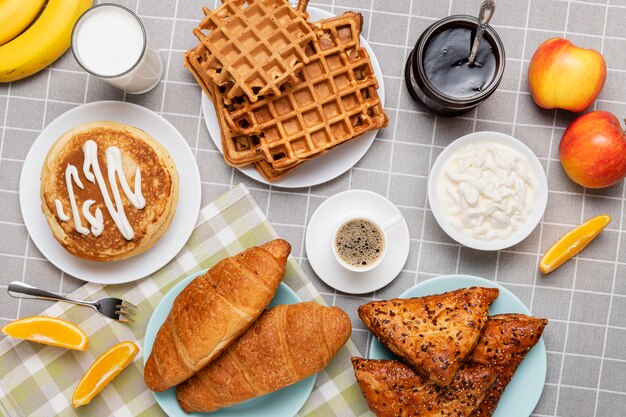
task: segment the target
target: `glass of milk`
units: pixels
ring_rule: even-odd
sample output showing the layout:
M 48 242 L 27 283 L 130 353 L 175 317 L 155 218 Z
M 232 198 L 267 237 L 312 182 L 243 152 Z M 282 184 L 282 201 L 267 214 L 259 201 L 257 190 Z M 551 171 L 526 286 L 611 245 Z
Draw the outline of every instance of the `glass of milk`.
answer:
M 122 6 L 110 3 L 104 3 L 92 7 L 81 15 L 73 28 L 71 44 L 73 53 L 77 61 L 84 70 L 96 77 L 131 94 L 141 94 L 152 90 L 159 82 L 163 74 L 163 65 L 159 52 L 149 43 L 144 26 L 136 14 Z

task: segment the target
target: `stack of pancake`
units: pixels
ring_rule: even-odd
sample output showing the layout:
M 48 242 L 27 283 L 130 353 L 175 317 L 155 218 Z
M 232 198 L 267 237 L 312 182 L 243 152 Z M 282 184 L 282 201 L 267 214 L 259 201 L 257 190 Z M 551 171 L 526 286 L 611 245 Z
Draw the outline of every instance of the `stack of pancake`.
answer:
M 98 261 L 120 260 L 143 252 L 156 243 L 169 227 L 177 206 L 179 185 L 177 172 L 173 160 L 165 148 L 140 129 L 112 121 L 102 121 L 83 124 L 67 132 L 57 140 L 48 153 L 41 172 L 41 190 L 42 210 L 55 237 L 68 252 L 80 258 Z M 97 163 L 86 165 L 87 154 L 95 149 Z M 116 172 L 112 169 L 117 163 L 121 168 Z
M 388 121 L 377 92 L 378 85 L 367 51 L 360 46 L 359 38 L 363 20 L 361 14 L 349 12 L 337 17 L 310 23 L 305 10 L 307 1 L 301 0 L 294 11 L 286 0 L 227 0 L 215 11 L 204 8 L 205 18 L 194 31 L 201 44 L 185 53 L 185 64 L 214 104 L 221 130 L 224 158 L 228 164 L 239 167 L 251 164 L 269 181 L 276 180 L 297 166 L 369 131 L 385 127 Z

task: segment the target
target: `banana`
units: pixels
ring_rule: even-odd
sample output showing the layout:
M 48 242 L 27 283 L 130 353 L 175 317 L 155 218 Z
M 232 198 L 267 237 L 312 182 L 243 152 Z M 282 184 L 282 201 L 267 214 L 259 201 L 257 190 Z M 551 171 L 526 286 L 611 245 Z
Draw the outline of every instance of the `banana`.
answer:
M 41 70 L 59 58 L 69 47 L 71 42 L 71 32 L 75 22 L 82 13 L 93 4 L 93 0 L 48 0 L 47 4 L 39 17 L 29 28 L 16 38 L 0 47 L 0 82 L 12 82 L 29 76 Z
M 43 6 L 45 0 L 0 0 L 0 45 L 3 45 L 16 37 L 33 22 Z

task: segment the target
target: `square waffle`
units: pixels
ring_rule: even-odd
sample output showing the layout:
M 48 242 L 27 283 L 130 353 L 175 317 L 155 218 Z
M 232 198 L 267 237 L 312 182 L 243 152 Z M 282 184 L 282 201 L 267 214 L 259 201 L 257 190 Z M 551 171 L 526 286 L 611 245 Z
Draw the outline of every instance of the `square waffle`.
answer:
M 287 81 L 297 81 L 296 74 L 308 60 L 303 48 L 315 37 L 308 20 L 308 15 L 305 11 L 308 0 L 300 0 L 297 9 L 293 9 L 287 0 L 224 0 L 222 5 L 213 11 L 203 7 L 205 17 L 193 32 L 200 41 L 196 53 L 206 58 L 202 62 L 203 71 L 209 79 L 218 85 L 227 87 L 225 97 L 228 101 L 236 96 L 244 94 L 253 102 L 257 101 L 259 96 L 271 93 L 278 94 L 280 86 Z
M 320 21 L 315 25 L 316 39 L 307 46 L 306 51 L 309 61 L 302 69 L 298 82 L 283 86 L 279 94 L 262 96 L 255 104 L 245 97 L 238 97 L 227 105 L 224 101 L 224 89 L 206 82 L 201 71 L 202 56 L 186 54 L 186 64 L 215 102 L 221 127 L 224 156 L 228 164 L 240 166 L 252 163 L 262 163 L 257 167 L 267 178 L 267 173 L 272 173 L 273 177 L 296 165 L 326 152 L 333 147 L 345 142 L 367 131 L 385 127 L 388 122 L 376 90 L 378 86 L 367 52 L 360 46 L 359 37 L 363 17 L 358 13 L 347 12 L 340 16 Z
M 259 161 L 254 164 L 255 169 L 266 179 L 270 182 L 272 182 L 280 178 L 284 175 L 296 168 L 296 166 L 285 170 L 277 170 L 273 168 L 270 164 L 265 161 Z
M 276 180 L 295 168 L 296 166 L 283 170 L 278 170 L 274 168 L 266 160 L 260 160 L 254 163 L 255 169 L 266 179 L 271 182 Z M 225 145 L 226 141 L 233 141 L 233 134 L 228 128 L 224 119 L 224 112 L 220 111 L 216 111 L 218 122 L 220 126 L 222 145 L 222 149 L 225 149 Z M 213 84 L 209 86 L 211 91 L 208 95 L 211 99 L 216 109 L 218 109 L 216 102 L 214 98 L 216 94 L 213 90 L 218 88 Z M 245 136 L 240 136 L 240 140 L 245 140 Z M 219 97 L 219 90 L 217 94 Z M 200 83 L 202 82 L 198 79 Z

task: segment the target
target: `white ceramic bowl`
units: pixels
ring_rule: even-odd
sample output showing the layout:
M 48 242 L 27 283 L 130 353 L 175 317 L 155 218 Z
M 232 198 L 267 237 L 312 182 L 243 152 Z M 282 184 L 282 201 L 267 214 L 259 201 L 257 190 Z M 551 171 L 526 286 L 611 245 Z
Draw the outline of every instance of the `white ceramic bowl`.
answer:
M 540 162 L 533 152 L 522 142 L 509 135 L 498 132 L 485 131 L 469 134 L 458 139 L 444 149 L 435 162 L 430 172 L 428 184 L 428 197 L 430 206 L 434 216 L 441 228 L 454 240 L 468 247 L 479 250 L 492 251 L 508 248 L 522 241 L 535 229 L 543 215 L 547 205 L 548 189 L 546 175 Z M 436 182 L 442 168 L 449 158 L 464 146 L 483 141 L 491 141 L 512 147 L 527 157 L 529 164 L 537 179 L 537 191 L 535 205 L 525 224 L 505 240 L 483 240 L 475 239 L 464 234 L 447 221 L 445 211 L 440 205 L 437 191 Z

